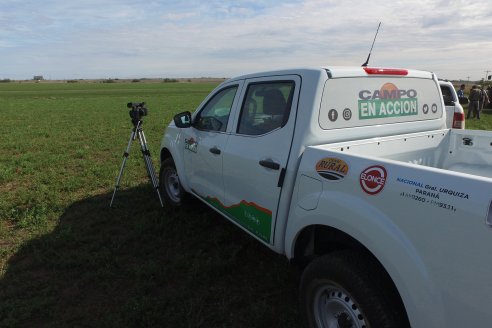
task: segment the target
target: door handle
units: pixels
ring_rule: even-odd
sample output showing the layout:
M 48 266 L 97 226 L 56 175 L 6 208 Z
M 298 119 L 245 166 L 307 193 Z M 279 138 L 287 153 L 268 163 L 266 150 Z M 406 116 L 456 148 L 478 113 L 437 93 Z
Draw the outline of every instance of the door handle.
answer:
M 259 163 L 261 166 L 275 170 L 279 170 L 280 168 L 280 164 L 273 161 L 269 159 L 267 160 L 260 160 Z
M 221 150 L 219 149 L 215 146 L 214 147 L 209 149 L 210 152 L 214 154 L 219 155 L 221 154 Z

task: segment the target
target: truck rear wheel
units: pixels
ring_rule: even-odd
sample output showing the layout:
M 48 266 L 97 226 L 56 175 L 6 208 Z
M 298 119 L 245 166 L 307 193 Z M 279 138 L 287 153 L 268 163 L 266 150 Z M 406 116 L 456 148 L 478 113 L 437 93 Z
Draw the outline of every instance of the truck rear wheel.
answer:
M 187 193 L 183 188 L 180 181 L 174 162 L 172 158 L 168 158 L 161 163 L 160 173 L 159 177 L 160 181 L 159 187 L 161 192 L 162 198 L 166 206 L 171 207 L 181 207 L 187 198 Z
M 311 262 L 305 270 L 301 279 L 300 293 L 301 305 L 309 327 L 326 328 L 332 327 L 383 328 L 397 328 L 408 327 L 408 321 L 401 307 L 401 303 L 399 299 L 384 280 L 385 274 L 373 260 L 361 254 L 351 251 L 341 251 L 319 257 Z

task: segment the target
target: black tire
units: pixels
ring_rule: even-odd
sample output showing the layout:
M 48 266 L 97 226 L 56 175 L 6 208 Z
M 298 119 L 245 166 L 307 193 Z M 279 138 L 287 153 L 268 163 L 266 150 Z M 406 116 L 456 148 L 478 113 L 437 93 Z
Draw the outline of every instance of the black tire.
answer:
M 168 158 L 161 163 L 159 178 L 159 186 L 161 194 L 165 207 L 178 208 L 185 204 L 189 196 L 183 188 L 180 181 L 174 162 L 172 158 Z
M 380 266 L 371 258 L 353 251 L 339 251 L 315 259 L 307 267 L 302 275 L 300 289 L 300 301 L 308 327 L 331 327 L 330 322 L 336 327 L 395 328 L 409 327 L 408 320 L 401 301 L 387 275 Z

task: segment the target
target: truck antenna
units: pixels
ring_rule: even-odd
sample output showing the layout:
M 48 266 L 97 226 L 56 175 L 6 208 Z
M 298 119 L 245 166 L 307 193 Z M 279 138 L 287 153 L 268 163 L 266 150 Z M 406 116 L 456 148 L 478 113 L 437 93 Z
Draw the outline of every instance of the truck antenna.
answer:
M 372 51 L 376 38 L 378 34 L 379 29 L 381 25 L 381 22 L 379 22 L 375 36 L 371 46 L 370 51 L 368 55 L 367 60 L 362 65 L 362 67 L 367 67 Z

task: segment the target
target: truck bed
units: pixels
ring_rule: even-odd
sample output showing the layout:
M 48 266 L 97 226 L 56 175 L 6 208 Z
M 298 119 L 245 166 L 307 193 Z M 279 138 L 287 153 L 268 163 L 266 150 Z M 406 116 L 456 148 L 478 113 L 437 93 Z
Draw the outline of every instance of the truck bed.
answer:
M 492 133 L 487 131 L 461 130 L 451 130 L 445 129 L 431 132 L 410 134 L 356 141 L 325 145 L 315 147 L 322 149 L 337 150 L 353 154 L 381 159 L 381 158 L 447 170 L 485 177 L 492 178 Z

